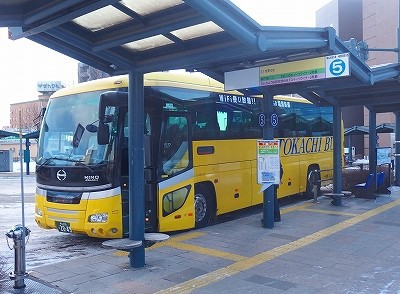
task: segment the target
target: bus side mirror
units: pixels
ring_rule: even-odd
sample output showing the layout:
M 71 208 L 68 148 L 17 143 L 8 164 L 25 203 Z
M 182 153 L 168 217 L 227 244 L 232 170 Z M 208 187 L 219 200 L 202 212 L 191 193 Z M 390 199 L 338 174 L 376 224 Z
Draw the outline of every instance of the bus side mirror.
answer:
M 97 140 L 99 145 L 106 145 L 110 142 L 109 141 L 110 134 L 108 125 L 101 122 L 99 122 L 99 124 L 97 134 Z

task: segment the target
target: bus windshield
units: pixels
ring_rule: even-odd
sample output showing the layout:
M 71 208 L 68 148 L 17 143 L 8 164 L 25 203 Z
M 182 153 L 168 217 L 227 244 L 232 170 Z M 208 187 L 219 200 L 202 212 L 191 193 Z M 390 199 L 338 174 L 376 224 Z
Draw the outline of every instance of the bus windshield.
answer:
M 109 144 L 105 145 L 97 145 L 97 138 L 98 117 L 99 99 L 102 91 L 81 93 L 60 98 L 51 99 L 48 105 L 41 128 L 37 161 L 37 165 L 69 166 L 76 165 L 106 163 L 113 161 L 114 157 L 113 152 L 115 141 L 111 139 Z M 110 122 L 110 128 L 116 127 L 116 122 Z M 113 117 L 114 113 L 108 113 L 109 117 Z

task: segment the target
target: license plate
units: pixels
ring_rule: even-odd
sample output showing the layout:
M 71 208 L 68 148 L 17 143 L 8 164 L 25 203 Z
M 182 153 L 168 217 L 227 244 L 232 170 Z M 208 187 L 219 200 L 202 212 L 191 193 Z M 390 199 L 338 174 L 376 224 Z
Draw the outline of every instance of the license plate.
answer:
M 66 222 L 60 222 L 56 221 L 55 223 L 58 230 L 59 231 L 65 233 L 72 233 L 71 226 L 70 228 L 70 223 Z

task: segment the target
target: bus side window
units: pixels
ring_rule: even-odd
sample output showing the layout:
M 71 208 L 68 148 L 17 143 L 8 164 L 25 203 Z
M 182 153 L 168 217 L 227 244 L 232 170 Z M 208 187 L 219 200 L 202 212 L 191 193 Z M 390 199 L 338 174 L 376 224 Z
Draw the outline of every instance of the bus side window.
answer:
M 209 114 L 214 112 L 208 109 L 204 109 L 206 110 L 195 111 L 193 129 L 193 140 L 206 140 L 215 139 L 219 138 L 220 129 L 214 114 Z
M 174 117 L 170 116 L 167 120 L 165 131 L 163 144 L 161 145 L 163 149 L 162 152 L 162 170 L 164 174 L 171 175 L 186 169 L 189 165 L 188 140 L 188 134 L 187 121 L 186 117 Z

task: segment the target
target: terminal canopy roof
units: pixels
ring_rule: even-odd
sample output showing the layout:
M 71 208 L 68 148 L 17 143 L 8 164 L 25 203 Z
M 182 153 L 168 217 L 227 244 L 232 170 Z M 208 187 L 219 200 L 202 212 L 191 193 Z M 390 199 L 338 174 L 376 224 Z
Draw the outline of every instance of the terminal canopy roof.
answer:
M 345 136 L 350 135 L 362 135 L 369 134 L 369 128 L 365 126 L 352 126 L 354 127 L 347 128 L 345 129 L 344 134 Z
M 267 27 L 261 26 L 228 0 L 67 0 L 0 0 L 0 26 L 9 27 L 10 39 L 27 38 L 99 69 L 112 75 L 133 72 L 142 73 L 175 69 L 199 70 L 222 82 L 226 71 L 230 71 L 342 53 L 350 51 L 351 76 L 327 81 L 322 80 L 286 85 L 271 86 L 267 89 L 273 94 L 299 93 L 315 103 L 337 103 L 341 106 L 355 105 L 369 105 L 379 111 L 394 111 L 399 108 L 390 89 L 395 92 L 400 90 L 398 83 L 395 79 L 398 75 L 398 65 L 371 69 L 358 57 L 358 53 L 338 38 L 333 28 L 305 28 Z M 260 87 L 253 89 L 240 89 L 245 93 L 250 94 L 264 92 Z
M 378 125 L 376 128 L 377 133 L 394 133 L 395 131 L 395 124 L 391 123 L 385 123 Z
M 6 131 L 4 130 L 0 130 L 0 138 L 15 137 L 19 137 L 19 133 Z M 39 138 L 39 131 L 34 131 L 36 132 L 33 132 L 25 134 L 22 135 L 22 138 L 29 139 Z
M 369 127 L 367 126 L 352 126 L 354 127 L 347 128 L 345 129 L 344 134 L 345 136 L 352 135 L 364 135 L 369 134 Z M 377 126 L 376 127 L 376 132 L 379 133 L 394 133 L 395 131 L 395 124 L 391 123 L 384 123 Z
M 126 73 L 131 70 L 145 72 L 184 68 L 195 70 L 228 70 L 238 67 L 255 66 L 258 62 L 271 63 L 302 59 L 330 54 L 338 50 L 332 47 L 335 36 L 333 30 L 315 29 L 263 28 L 255 22 L 229 1 L 213 0 L 166 0 L 160 1 L 152 0 L 104 0 L 100 1 L 88 0 L 18 0 L 12 1 L 0 0 L 0 26 L 10 26 L 10 39 L 16 39 L 25 37 L 93 66 L 110 74 Z
M 13 137 L 18 137 L 19 135 L 20 134 L 12 132 L 1 130 L 0 131 L 0 138 Z
M 396 112 L 400 112 L 400 102 L 399 98 L 400 92 L 400 85 L 398 80 L 399 64 L 390 64 L 372 69 L 372 77 L 379 77 L 370 85 L 352 81 L 354 82 L 347 84 L 348 78 L 338 79 L 335 82 L 334 79 L 330 80 L 331 84 L 319 89 L 314 88 L 313 91 L 301 93 L 303 96 L 314 102 L 323 101 L 332 101 L 332 99 L 339 105 L 342 107 L 362 105 L 366 106 L 369 110 L 373 110 L 377 113 Z M 335 83 L 341 83 L 342 88 L 338 87 Z

